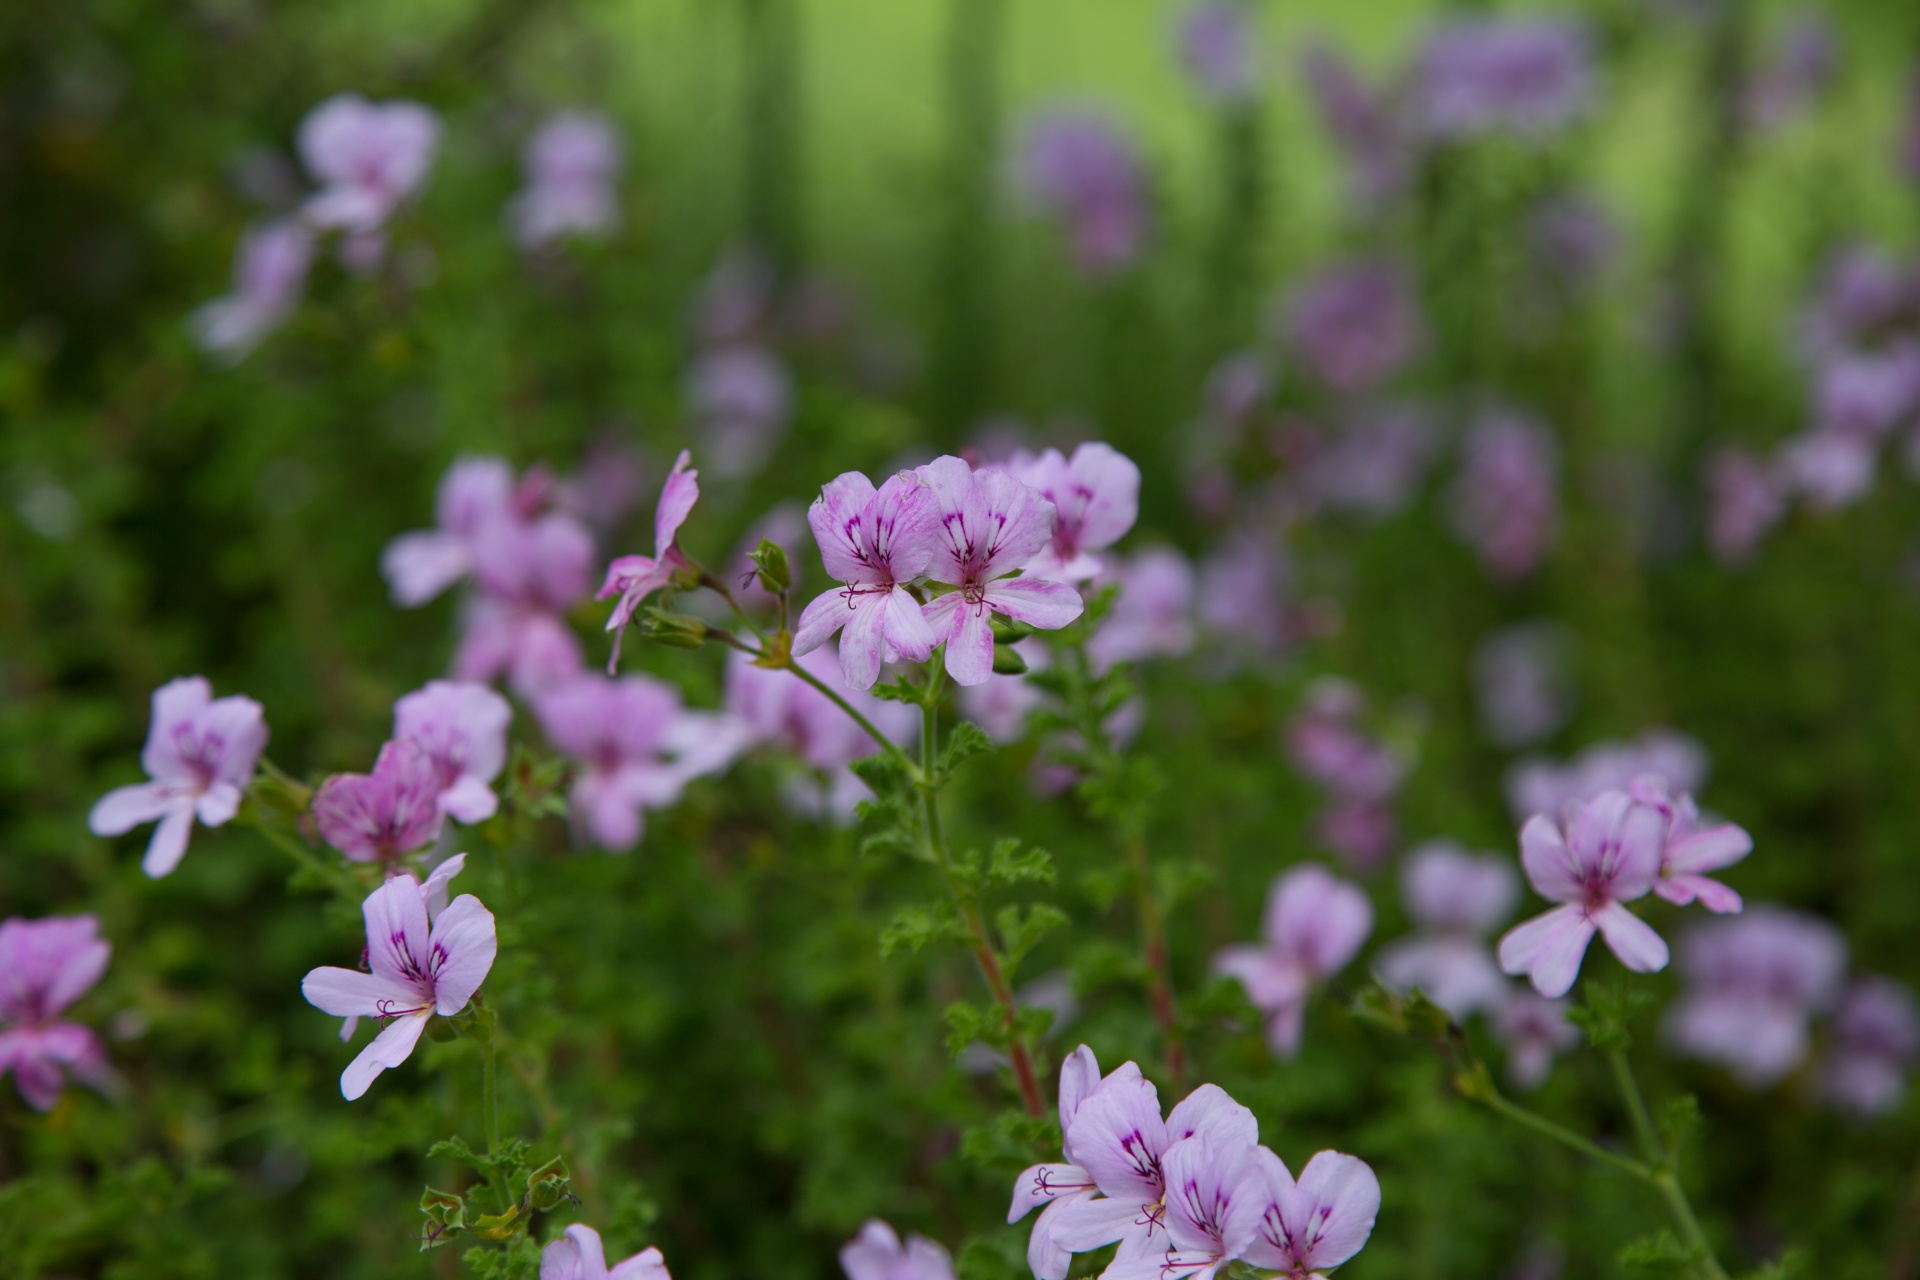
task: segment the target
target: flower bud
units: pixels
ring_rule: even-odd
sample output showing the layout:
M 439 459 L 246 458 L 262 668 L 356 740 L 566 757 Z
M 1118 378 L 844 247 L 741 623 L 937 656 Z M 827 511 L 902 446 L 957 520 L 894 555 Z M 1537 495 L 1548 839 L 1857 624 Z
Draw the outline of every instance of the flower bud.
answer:
M 1024 657 L 1007 644 L 1003 643 L 995 646 L 992 669 L 995 674 L 1014 676 L 1023 674 L 1029 669 Z
M 763 538 L 750 556 L 762 588 L 771 594 L 785 593 L 791 586 L 791 572 L 787 555 L 783 548 L 770 540 Z
M 706 642 L 709 628 L 705 622 L 695 617 L 650 607 L 639 629 L 644 638 L 667 647 L 692 650 L 699 648 Z
M 1030 626 L 996 613 L 990 616 L 990 626 L 995 640 L 1000 644 L 1006 644 L 1018 641 L 1034 634 L 1036 630 Z
M 420 1209 L 429 1222 L 420 1247 L 423 1252 L 463 1233 L 466 1229 L 464 1200 L 458 1195 L 426 1187 L 420 1201 Z
M 564 1199 L 571 1199 L 569 1169 L 562 1157 L 556 1156 L 528 1174 L 528 1193 L 532 1207 L 536 1210 L 545 1211 L 553 1209 Z

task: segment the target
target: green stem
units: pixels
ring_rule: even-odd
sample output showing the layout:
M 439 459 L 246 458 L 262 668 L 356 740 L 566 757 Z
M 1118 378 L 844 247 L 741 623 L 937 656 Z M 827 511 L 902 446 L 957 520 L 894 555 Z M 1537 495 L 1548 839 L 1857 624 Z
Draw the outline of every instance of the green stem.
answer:
M 1659 1138 L 1644 1098 L 1624 1051 L 1616 1049 L 1609 1052 L 1609 1063 L 1625 1103 L 1645 1159 L 1651 1167 L 1646 1178 L 1664 1198 L 1685 1242 L 1698 1252 L 1701 1266 L 1708 1280 L 1728 1280 L 1677 1176 L 1676 1153 L 1666 1149 Z
M 796 662 L 789 659 L 786 669 L 827 697 L 858 724 L 879 746 L 894 756 L 905 769 L 915 786 L 924 788 L 927 779 L 931 777 L 930 756 L 928 769 L 924 771 L 900 747 L 884 734 L 844 698 Z
M 483 1070 L 483 1114 L 489 1161 L 496 1160 L 500 1149 L 496 1080 L 496 1067 L 497 1051 L 493 1039 L 490 1034 L 484 1045 Z M 495 1167 L 490 1174 L 490 1181 L 503 1213 L 513 1205 L 510 1187 L 504 1174 Z
M 1533 1111 L 1514 1103 L 1496 1090 L 1471 1095 L 1490 1109 L 1593 1159 L 1644 1181 L 1653 1181 L 1656 1171 L 1647 1165 L 1607 1150 L 1591 1140 Z
M 297 863 L 332 884 L 336 891 L 356 902 L 364 895 L 365 886 L 335 864 L 317 855 L 314 851 L 264 819 L 256 818 L 251 825 L 278 849 L 287 854 Z

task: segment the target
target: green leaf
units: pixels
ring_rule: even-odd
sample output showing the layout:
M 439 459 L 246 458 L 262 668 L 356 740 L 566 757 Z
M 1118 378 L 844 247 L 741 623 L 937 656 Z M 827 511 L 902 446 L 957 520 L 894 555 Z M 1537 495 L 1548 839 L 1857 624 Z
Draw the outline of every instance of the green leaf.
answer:
M 1671 1099 L 1667 1104 L 1659 1120 L 1658 1129 L 1662 1145 L 1670 1155 L 1677 1156 L 1683 1144 L 1700 1121 L 1700 1109 L 1696 1097 L 1691 1094 L 1681 1094 Z
M 466 1166 L 484 1175 L 490 1174 L 493 1164 L 486 1155 L 474 1152 L 462 1138 L 455 1136 L 435 1142 L 426 1153 L 427 1159 L 446 1159 Z
M 1008 837 L 997 841 L 990 852 L 986 879 L 989 887 L 1002 887 L 1028 882 L 1052 885 L 1058 878 L 1051 855 L 1043 849 L 1033 848 L 1022 850 L 1021 843 L 1017 838 Z
M 957 924 L 949 907 L 941 906 L 910 905 L 900 909 L 880 934 L 879 943 L 882 957 L 888 959 L 903 951 L 918 952 L 931 943 L 954 937 Z
M 1635 1014 L 1653 1003 L 1653 997 L 1642 989 L 1591 980 L 1583 985 L 1584 1003 L 1568 1010 L 1568 1017 L 1585 1032 L 1591 1046 L 1604 1052 L 1626 1051 L 1633 1043 L 1628 1024 Z
M 1047 904 L 1032 904 L 1023 915 L 1018 905 L 1009 905 L 996 914 L 996 924 L 1003 942 L 1007 975 L 1009 979 L 1019 963 L 1046 934 L 1069 923 L 1069 918 L 1062 910 Z
M 982 729 L 970 721 L 962 720 L 955 723 L 940 754 L 936 769 L 936 777 L 943 778 L 950 776 L 959 765 L 976 756 L 994 750 L 994 744 Z
M 999 1048 L 1006 1048 L 1007 1034 L 1004 1020 L 996 1010 L 983 1008 L 967 1002 L 957 1002 L 948 1006 L 944 1012 L 949 1028 L 947 1046 L 950 1056 L 957 1057 L 971 1044 L 977 1041 Z
M 896 681 L 877 683 L 868 690 L 871 695 L 884 701 L 894 701 L 917 706 L 924 704 L 925 698 L 922 688 L 903 677 Z
M 1667 1231 L 1663 1230 L 1653 1235 L 1640 1238 L 1623 1247 L 1618 1256 L 1619 1263 L 1624 1267 L 1666 1275 L 1677 1274 L 1690 1268 L 1702 1257 L 1702 1250 L 1684 1244 Z

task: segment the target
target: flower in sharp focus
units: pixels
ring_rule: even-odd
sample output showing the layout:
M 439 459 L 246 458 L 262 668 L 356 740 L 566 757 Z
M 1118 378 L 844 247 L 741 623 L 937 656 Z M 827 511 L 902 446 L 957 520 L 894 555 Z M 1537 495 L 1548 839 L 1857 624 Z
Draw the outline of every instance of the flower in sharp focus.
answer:
M 463 852 L 452 855 L 434 867 L 421 886 L 421 893 L 425 902 L 430 927 L 449 906 L 449 887 L 452 880 L 464 870 L 467 855 Z M 340 1031 L 340 1041 L 349 1043 L 356 1034 L 361 1015 L 346 1015 Z
M 1152 223 L 1141 162 L 1131 142 L 1102 115 L 1089 110 L 1068 108 L 1049 111 L 1031 122 L 1017 159 L 1016 176 L 1023 195 L 1038 210 L 1056 216 L 1064 223 L 1074 260 L 1083 274 L 1093 277 L 1111 276 L 1135 262 L 1144 251 Z
M 937 642 L 932 629 L 906 585 L 926 567 L 933 552 L 938 512 L 932 492 L 914 473 L 897 473 L 876 490 L 868 477 L 848 471 L 826 485 L 807 513 L 829 577 L 844 585 L 817 595 L 801 613 L 793 638 L 793 654 L 805 655 L 844 628 L 838 651 L 846 684 L 859 691 L 872 687 L 885 660 L 925 661 Z
M 606 1264 L 603 1242 L 597 1231 L 582 1224 L 574 1224 L 567 1227 L 562 1235 L 545 1246 L 540 1261 L 540 1280 L 671 1280 L 661 1252 L 657 1247 L 650 1247 L 610 1268 Z
M 1021 449 L 999 468 L 1033 489 L 1054 506 L 1051 541 L 1027 562 L 1026 571 L 1036 577 L 1082 583 L 1102 572 L 1102 560 L 1095 554 L 1111 546 L 1129 531 L 1137 520 L 1140 471 L 1134 462 L 1102 442 L 1089 442 L 1078 445 L 1070 459 L 1051 447 L 1036 456 Z
M 521 243 L 532 249 L 566 235 L 603 236 L 618 223 L 619 213 L 614 185 L 623 160 L 621 142 L 610 121 L 593 113 L 563 112 L 548 120 L 528 141 L 523 155 L 527 186 L 508 208 L 508 219 Z
M 847 1280 L 956 1280 L 953 1263 L 946 1249 L 936 1242 L 917 1234 L 909 1236 L 904 1244 L 890 1225 L 878 1219 L 871 1219 L 863 1224 L 858 1235 L 843 1246 L 838 1255 Z
M 1649 894 L 1659 874 L 1666 822 L 1660 811 L 1621 791 L 1607 791 L 1571 810 L 1563 822 L 1536 813 L 1521 831 L 1522 862 L 1529 881 L 1540 896 L 1563 904 L 1508 931 L 1499 944 L 1499 963 L 1507 974 L 1527 974 L 1540 994 L 1557 998 L 1571 989 L 1592 936 L 1598 931 L 1624 966 L 1639 973 L 1663 970 L 1669 959 L 1668 947 L 1656 932 L 1623 904 Z
M 1165 1182 L 1165 1222 L 1168 1241 L 1163 1255 L 1143 1257 L 1142 1264 L 1122 1272 L 1130 1280 L 1211 1280 L 1225 1265 L 1244 1256 L 1256 1241 L 1267 1199 L 1259 1160 L 1265 1151 L 1237 1132 L 1218 1144 L 1204 1132 L 1170 1144 L 1162 1160 Z M 1111 1280 L 1121 1280 L 1110 1267 Z
M 1728 1066 L 1748 1088 L 1766 1088 L 1799 1066 L 1809 1056 L 1811 1018 L 1830 1009 L 1839 996 L 1847 963 L 1847 944 L 1837 929 L 1817 917 L 1763 904 L 1734 919 L 1699 924 L 1680 937 L 1677 967 L 1684 984 L 1681 996 L 1666 1011 L 1662 1032 L 1677 1052 Z
M 298 221 L 287 219 L 250 227 L 244 233 L 236 252 L 232 293 L 198 307 L 189 320 L 196 340 L 203 349 L 224 359 L 237 361 L 247 355 L 291 314 L 299 301 L 313 255 L 313 233 Z
M 433 161 L 441 130 L 437 114 L 409 100 L 375 104 L 354 93 L 332 97 L 311 110 L 298 129 L 297 147 L 306 169 L 322 187 L 304 206 L 305 217 L 317 228 L 337 228 L 358 236 L 377 233 L 400 204 L 418 189 Z
M 1176 33 L 1181 60 L 1203 93 L 1215 103 L 1228 106 L 1243 104 L 1254 97 L 1258 89 L 1258 55 L 1250 6 L 1234 0 L 1202 0 L 1188 9 L 1179 21 Z
M 1365 892 L 1310 862 L 1277 877 L 1270 887 L 1263 920 L 1263 945 L 1228 946 L 1214 956 L 1213 969 L 1241 981 L 1250 1001 L 1265 1014 L 1269 1044 L 1277 1057 L 1290 1058 L 1299 1050 L 1306 1001 L 1313 988 L 1350 963 L 1372 930 L 1373 911 Z
M 383 1029 L 341 1074 L 342 1095 L 349 1100 L 359 1099 L 382 1071 L 407 1060 L 433 1015 L 454 1016 L 464 1009 L 489 973 L 498 950 L 494 917 L 473 895 L 461 895 L 430 921 L 428 894 L 412 875 L 402 873 L 385 881 L 363 903 L 369 972 L 326 966 L 311 971 L 301 984 L 304 997 L 322 1011 L 341 1017 L 375 1017 L 386 1023 Z
M 1436 841 L 1412 850 L 1402 868 L 1402 899 L 1420 931 L 1381 950 L 1376 966 L 1384 984 L 1403 993 L 1416 988 L 1458 1020 L 1477 1010 L 1496 1010 L 1510 992 L 1484 936 L 1509 918 L 1518 896 L 1518 881 L 1509 862 L 1497 855 L 1472 855 L 1453 843 Z
M 60 1017 L 71 1004 L 98 982 L 110 961 L 112 946 L 98 936 L 98 921 L 93 915 L 33 919 L 11 918 L 0 924 L 0 1075 L 12 1070 L 20 1095 L 37 1110 L 48 1111 L 57 1103 L 67 1075 L 90 1084 L 104 1083 L 108 1071 L 103 1049 L 91 1029 Z
M 1638 802 L 1654 806 L 1666 818 L 1660 873 L 1654 885 L 1655 894 L 1677 905 L 1688 905 L 1696 901 L 1715 914 L 1739 913 L 1743 904 L 1740 894 L 1706 875 L 1742 861 L 1753 849 L 1752 837 L 1742 828 L 1729 822 L 1702 826 L 1697 805 L 1687 792 L 1671 792 L 1662 778 L 1647 775 L 1630 784 L 1629 791 Z
M 183 857 L 194 820 L 209 827 L 221 826 L 235 815 L 269 736 L 260 703 L 239 694 L 214 700 L 209 683 L 200 676 L 175 679 L 153 692 L 150 731 L 141 757 L 150 782 L 116 788 L 98 801 L 89 815 L 89 827 L 96 835 L 115 836 L 150 821 L 159 820 L 142 864 L 147 874 L 155 878 L 169 874 Z
M 610 563 L 597 599 L 620 596 L 605 629 L 616 634 L 608 666 L 609 675 L 616 670 L 623 630 L 646 597 L 670 584 L 675 571 L 689 564 L 676 545 L 677 533 L 699 497 L 698 471 L 690 469 L 691 453 L 682 449 L 661 492 L 655 515 L 655 554 L 651 557 L 636 554 L 620 557 Z
M 1284 329 L 1289 344 L 1312 375 L 1337 391 L 1350 394 L 1378 388 L 1409 362 L 1421 340 L 1422 324 L 1402 272 L 1393 265 L 1379 262 L 1360 262 L 1330 267 L 1295 288 L 1285 300 Z
M 477 562 L 477 547 L 482 531 L 496 521 L 514 518 L 515 484 L 512 468 L 504 459 L 492 457 L 465 457 L 455 460 L 441 480 L 436 497 L 436 529 L 400 534 L 382 552 L 381 568 L 390 585 L 393 601 L 403 607 L 414 607 L 425 603 L 473 573 Z
M 1523 986 L 1511 992 L 1494 1021 L 1494 1029 L 1507 1048 L 1507 1075 L 1518 1088 L 1534 1089 L 1544 1082 L 1551 1069 L 1553 1058 L 1577 1042 L 1581 1033 L 1567 1016 L 1568 1001 L 1541 996 L 1530 988 Z
M 1082 1102 L 1107 1081 L 1136 1082 L 1141 1078 L 1137 1065 L 1127 1061 L 1103 1082 L 1093 1050 L 1083 1044 L 1061 1065 L 1057 1101 L 1058 1115 L 1063 1137 L 1063 1163 L 1044 1163 L 1029 1167 L 1015 1181 L 1007 1222 L 1013 1225 L 1036 1208 L 1045 1206 L 1030 1235 L 1027 1261 L 1038 1280 L 1062 1280 L 1070 1263 L 1070 1252 L 1053 1237 L 1067 1208 L 1093 1198 L 1098 1190 L 1092 1174 L 1077 1163 L 1071 1138 L 1072 1122 Z
M 1908 987 L 1887 978 L 1866 977 L 1852 982 L 1832 1020 L 1829 1043 L 1820 1071 L 1820 1091 L 1833 1106 L 1857 1118 L 1869 1119 L 1888 1114 L 1899 1106 L 1905 1091 L 1905 1076 L 1920 1053 L 1920 1012 Z
M 442 773 L 435 760 L 422 745 L 404 736 L 385 743 L 370 774 L 338 774 L 327 777 L 313 798 L 312 813 L 321 836 L 352 862 L 379 862 L 391 866 L 434 841 L 442 827 Z
M 436 768 L 441 788 L 437 803 L 440 812 L 462 823 L 478 823 L 494 816 L 499 800 L 490 785 L 506 765 L 507 735 L 513 712 L 507 700 L 484 684 L 434 681 L 396 701 L 394 737 L 413 740 Z
M 1624 790 L 1640 777 L 1650 775 L 1660 778 L 1674 791 L 1698 792 L 1706 779 L 1709 763 L 1705 749 L 1693 738 L 1670 729 L 1656 727 L 1630 742 L 1607 741 L 1591 746 L 1561 764 L 1534 756 L 1520 761 L 1508 772 L 1507 785 L 1509 808 L 1517 821 L 1541 813 L 1554 815 L 1609 790 Z
M 1370 1237 L 1382 1199 L 1378 1179 L 1369 1166 L 1356 1157 L 1326 1150 L 1313 1156 L 1296 1182 L 1280 1159 L 1262 1147 L 1256 1155 L 1265 1185 L 1253 1243 L 1241 1257 L 1253 1266 L 1274 1271 L 1293 1280 L 1320 1275 L 1356 1255 Z
M 1037 491 L 1006 473 L 987 469 L 976 473 L 963 459 L 947 455 L 921 467 L 916 474 L 932 493 L 938 518 L 927 577 L 954 589 L 926 604 L 921 611 L 934 636 L 946 643 L 945 669 L 959 685 L 979 685 L 991 677 L 994 641 L 989 619 L 996 612 L 1039 629 L 1056 630 L 1073 622 L 1085 608 L 1079 593 L 1068 583 L 1012 575 L 1024 569 L 1050 541 L 1055 507 Z

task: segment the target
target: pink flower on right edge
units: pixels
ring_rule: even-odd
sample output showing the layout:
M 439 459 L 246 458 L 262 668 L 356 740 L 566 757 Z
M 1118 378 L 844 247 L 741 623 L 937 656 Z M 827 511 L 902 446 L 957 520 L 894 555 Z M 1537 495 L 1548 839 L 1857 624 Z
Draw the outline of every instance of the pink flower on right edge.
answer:
M 104 1082 L 108 1072 L 104 1051 L 91 1029 L 60 1017 L 71 1004 L 98 982 L 110 961 L 112 946 L 98 936 L 98 920 L 92 915 L 31 920 L 12 918 L 0 924 L 0 1076 L 11 1070 L 21 1096 L 38 1111 L 49 1111 L 59 1099 L 66 1074 L 92 1085 Z
M 1251 1002 L 1265 1014 L 1269 1043 L 1276 1057 L 1291 1058 L 1299 1049 L 1306 1001 L 1312 989 L 1350 962 L 1372 930 L 1374 912 L 1366 895 L 1358 886 L 1333 875 L 1317 864 L 1307 863 L 1291 870 L 1273 881 L 1264 913 L 1264 944 L 1226 947 L 1214 957 L 1214 970 L 1240 980 Z

